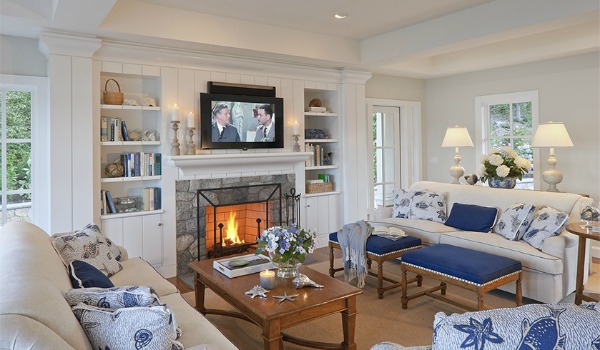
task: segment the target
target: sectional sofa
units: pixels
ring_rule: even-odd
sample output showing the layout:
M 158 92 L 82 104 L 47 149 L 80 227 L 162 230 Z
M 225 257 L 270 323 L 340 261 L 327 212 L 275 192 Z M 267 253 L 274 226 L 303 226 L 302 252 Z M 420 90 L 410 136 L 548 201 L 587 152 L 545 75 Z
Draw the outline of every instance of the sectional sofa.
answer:
M 522 262 L 523 268 L 522 288 L 524 297 L 547 303 L 556 303 L 575 290 L 575 286 L 578 246 L 578 237 L 564 230 L 560 235 L 550 237 L 544 240 L 540 250 L 522 240 L 510 240 L 499 234 L 461 230 L 448 226 L 441 222 L 416 218 L 412 216 L 401 218 L 393 217 L 394 208 L 385 207 L 375 210 L 374 222 L 381 222 L 399 226 L 409 235 L 420 238 L 426 245 L 442 243 L 454 245 L 511 258 Z M 413 191 L 425 191 L 439 194 L 445 202 L 445 213 L 448 217 L 456 203 L 498 208 L 498 217 L 510 206 L 516 203 L 532 204 L 537 209 L 547 206 L 568 214 L 568 221 L 580 221 L 579 214 L 582 206 L 590 205 L 594 202 L 589 198 L 577 194 L 509 189 L 498 189 L 475 185 L 475 186 L 422 181 L 414 183 L 409 189 Z M 503 285 L 500 289 L 513 293 L 515 289 L 514 283 Z M 587 281 L 588 264 L 586 261 L 584 275 Z
M 67 269 L 51 243 L 51 237 L 39 227 L 25 222 L 10 222 L 0 230 L 0 349 L 93 349 L 83 329 L 63 295 L 72 288 Z M 125 251 L 121 251 L 120 263 L 123 269 L 110 277 L 111 282 L 116 286 L 148 286 L 153 288 L 160 299 L 160 303 L 167 304 L 183 334 L 178 340 L 186 349 L 237 349 L 226 337 L 201 314 L 187 304 L 174 285 L 167 281 L 146 262 L 139 258 L 128 259 Z

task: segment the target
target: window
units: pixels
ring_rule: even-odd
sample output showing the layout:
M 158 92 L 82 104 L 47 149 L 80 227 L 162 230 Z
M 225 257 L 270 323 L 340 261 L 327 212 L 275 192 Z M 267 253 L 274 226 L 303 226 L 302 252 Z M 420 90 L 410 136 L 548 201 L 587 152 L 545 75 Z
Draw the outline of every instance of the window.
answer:
M 528 174 L 524 175 L 523 179 L 517 182 L 517 188 L 526 189 L 534 189 L 534 184 L 539 182 L 533 179 L 539 177 L 539 171 L 535 171 L 534 151 L 531 147 L 535 127 L 538 123 L 538 95 L 537 91 L 521 92 L 476 97 L 476 107 L 477 113 L 476 119 L 477 128 L 476 145 L 477 164 L 480 164 L 481 155 L 486 154 L 493 149 L 498 149 L 504 146 L 512 147 L 518 155 L 529 160 L 534 165 Z
M 13 88 L 1 88 L 0 90 L 0 101 L 1 139 L 0 148 L 1 170 L 0 187 L 1 191 L 0 202 L 2 209 L 1 224 L 14 220 L 32 221 L 31 208 L 32 185 L 31 176 L 31 161 L 32 142 L 31 131 L 32 91 L 20 90 Z
M 399 147 L 399 108 L 393 107 L 374 106 L 372 117 L 373 167 L 374 195 L 374 208 L 385 206 L 389 206 L 393 204 L 393 191 L 397 186 L 399 173 L 399 162 L 396 161 L 399 157 L 400 152 Z
M 50 147 L 49 141 L 50 123 L 48 107 L 48 77 L 38 77 L 0 74 L 0 202 L 0 227 L 8 221 L 19 220 L 31 221 L 49 233 L 50 223 Z
M 421 179 L 422 168 L 421 163 L 422 154 L 421 149 L 421 102 L 412 101 L 366 98 L 368 119 L 365 124 L 367 135 L 366 159 L 370 189 L 369 196 L 366 200 L 367 218 L 373 217 L 374 210 L 380 207 L 393 205 L 393 191 L 397 188 L 407 188 L 413 183 Z

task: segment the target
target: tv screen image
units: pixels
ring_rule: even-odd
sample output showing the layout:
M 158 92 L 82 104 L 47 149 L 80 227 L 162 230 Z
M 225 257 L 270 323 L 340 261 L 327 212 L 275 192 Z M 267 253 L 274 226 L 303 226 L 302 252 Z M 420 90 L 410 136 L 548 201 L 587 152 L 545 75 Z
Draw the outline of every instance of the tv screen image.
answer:
M 264 148 L 283 148 L 283 98 L 254 96 L 241 95 L 200 93 L 200 104 L 201 148 L 206 149 L 241 149 Z

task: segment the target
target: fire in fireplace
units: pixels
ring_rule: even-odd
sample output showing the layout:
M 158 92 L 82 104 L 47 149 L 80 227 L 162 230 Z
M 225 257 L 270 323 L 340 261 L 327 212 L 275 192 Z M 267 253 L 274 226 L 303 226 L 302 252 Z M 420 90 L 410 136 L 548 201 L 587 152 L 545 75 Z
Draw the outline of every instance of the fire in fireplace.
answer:
M 198 209 L 204 202 L 207 254 L 208 258 L 220 257 L 247 251 L 255 244 L 262 231 L 267 227 L 281 224 L 281 184 L 265 184 L 223 188 L 207 190 L 198 190 Z

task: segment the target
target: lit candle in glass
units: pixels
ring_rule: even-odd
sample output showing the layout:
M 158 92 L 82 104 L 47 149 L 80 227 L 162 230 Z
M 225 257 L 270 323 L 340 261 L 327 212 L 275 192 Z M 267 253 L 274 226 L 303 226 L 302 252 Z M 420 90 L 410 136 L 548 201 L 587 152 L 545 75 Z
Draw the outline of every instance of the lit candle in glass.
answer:
M 265 271 L 260 272 L 260 286 L 264 288 L 270 290 L 274 288 L 275 288 L 276 282 L 276 275 L 274 271 L 269 270 L 265 270 Z

